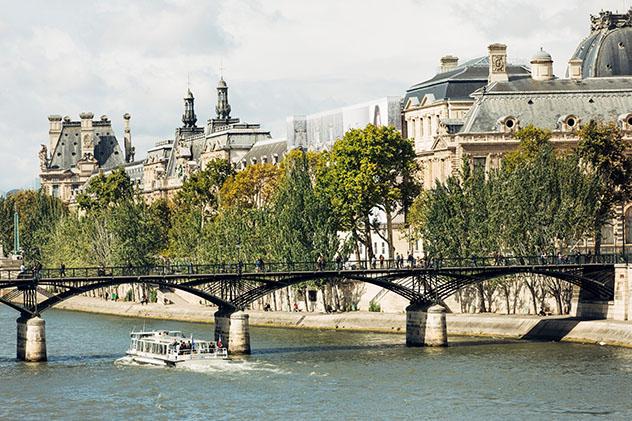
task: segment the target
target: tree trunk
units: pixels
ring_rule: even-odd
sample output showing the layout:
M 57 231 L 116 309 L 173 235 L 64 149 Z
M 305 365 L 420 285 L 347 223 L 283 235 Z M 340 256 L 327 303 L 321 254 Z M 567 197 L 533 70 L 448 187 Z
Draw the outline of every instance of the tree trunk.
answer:
M 388 242 L 387 240 L 388 246 L 388 260 L 392 260 L 395 254 L 393 236 L 393 219 L 392 214 L 390 209 L 387 209 L 386 212 L 387 234 Z
M 525 283 L 531 295 L 534 314 L 536 315 L 538 314 L 537 305 L 537 292 L 535 288 L 535 284 L 531 283 L 536 281 L 525 281 Z
M 365 234 L 366 246 L 368 261 L 369 265 L 375 255 L 374 253 L 372 241 L 371 230 L 370 219 L 369 215 L 367 215 L 365 221 Z
M 304 288 L 304 295 L 305 311 L 308 312 L 310 311 L 309 301 L 308 292 L 308 288 L 306 285 Z
M 483 287 L 482 283 L 477 283 L 476 287 L 477 289 L 479 300 L 479 313 L 485 313 L 487 312 L 485 300 L 485 296 Z
M 601 231 L 601 226 L 597 226 L 595 227 L 594 238 L 594 252 L 595 256 L 600 255 L 602 238 Z

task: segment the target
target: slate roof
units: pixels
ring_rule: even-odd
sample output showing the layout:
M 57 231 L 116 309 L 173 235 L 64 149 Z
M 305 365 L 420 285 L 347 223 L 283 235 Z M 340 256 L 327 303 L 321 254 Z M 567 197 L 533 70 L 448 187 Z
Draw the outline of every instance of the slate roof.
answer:
M 53 152 L 49 168 L 67 170 L 76 166 L 77 162 L 82 158 L 81 153 L 81 129 L 80 122 L 64 122 L 58 143 Z M 105 170 L 111 169 L 121 165 L 125 162 L 123 153 L 109 123 L 94 122 L 94 158 L 98 161 L 99 167 Z
M 453 69 L 443 73 L 439 73 L 430 79 L 412 86 L 407 90 L 404 99 L 404 106 L 411 97 L 421 102 L 426 95 L 433 95 L 436 100 L 446 99 L 459 100 L 471 100 L 470 94 L 480 88 L 486 85 L 488 81 L 489 69 L 489 61 L 488 57 L 480 57 L 475 59 L 465 62 Z M 530 77 L 530 72 L 527 66 L 509 64 L 507 67 L 510 80 Z
M 254 157 L 257 163 L 261 163 L 263 157 L 266 157 L 268 163 L 273 163 L 273 157 L 276 155 L 280 161 L 287 151 L 287 143 L 286 139 L 269 139 L 271 140 L 257 141 L 242 159 L 242 163 L 245 160 L 248 166 Z
M 465 123 L 460 133 L 494 132 L 498 131 L 497 122 L 501 117 L 514 116 L 522 127 L 530 124 L 552 130 L 559 129 L 559 118 L 566 115 L 575 115 L 582 121 L 593 119 L 615 120 L 619 115 L 632 112 L 632 77 L 618 77 L 616 78 L 592 78 L 579 81 L 566 80 L 537 81 L 530 79 L 525 79 L 507 82 L 498 82 L 487 87 L 483 95 L 482 88 L 473 95 L 478 98 L 466 117 Z
M 582 70 L 583 77 L 602 77 L 632 75 L 632 27 L 627 26 L 610 29 L 605 28 L 597 31 L 593 31 L 588 37 L 581 41 L 572 57 L 572 58 L 583 59 Z

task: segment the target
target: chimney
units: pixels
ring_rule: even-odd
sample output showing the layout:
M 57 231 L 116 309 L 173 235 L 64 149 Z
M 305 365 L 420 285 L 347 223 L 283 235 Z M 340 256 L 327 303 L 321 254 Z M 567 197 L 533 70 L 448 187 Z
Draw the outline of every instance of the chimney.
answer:
M 583 63 L 582 59 L 574 58 L 576 59 L 573 59 L 569 60 L 569 78 L 572 80 L 582 80 L 583 78 L 582 71 L 582 67 Z
M 94 114 L 90 112 L 84 112 L 80 114 L 81 124 L 81 159 L 92 158 L 94 155 L 94 141 L 93 137 L 94 135 L 93 120 Z
M 458 57 L 456 57 L 451 55 L 447 55 L 440 58 L 440 72 L 443 73 L 453 69 L 458 66 Z
M 488 83 L 499 82 L 504 82 L 508 81 L 508 77 L 506 65 L 507 61 L 506 45 L 496 43 L 488 46 L 489 60 L 489 70 Z
M 125 113 L 123 116 L 124 122 L 124 138 L 125 160 L 127 162 L 133 161 L 132 147 L 131 134 L 130 125 L 130 121 L 131 117 L 129 113 Z
M 53 154 L 60 137 L 62 128 L 62 117 L 59 115 L 48 115 L 49 125 L 49 143 L 50 149 L 49 151 L 51 155 Z

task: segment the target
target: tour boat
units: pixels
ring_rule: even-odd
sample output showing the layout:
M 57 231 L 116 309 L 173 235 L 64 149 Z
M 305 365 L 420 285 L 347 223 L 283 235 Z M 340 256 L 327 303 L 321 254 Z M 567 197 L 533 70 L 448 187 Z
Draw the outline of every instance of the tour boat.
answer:
M 213 341 L 198 340 L 191 337 L 186 337 L 179 331 L 156 330 L 152 331 L 130 332 L 131 343 L 126 357 L 121 360 L 142 364 L 148 364 L 162 366 L 190 366 L 203 365 L 214 360 L 223 360 L 228 359 L 227 348 L 222 346 L 221 337 L 217 342 Z

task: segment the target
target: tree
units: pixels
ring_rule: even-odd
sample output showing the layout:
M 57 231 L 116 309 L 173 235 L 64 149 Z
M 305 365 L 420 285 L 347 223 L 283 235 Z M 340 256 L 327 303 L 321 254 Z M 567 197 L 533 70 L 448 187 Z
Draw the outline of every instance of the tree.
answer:
M 249 166 L 244 170 L 227 178 L 220 190 L 220 198 L 222 207 L 235 207 L 254 208 L 261 207 L 268 204 L 273 195 L 279 179 L 280 173 L 280 169 L 274 165 L 269 163 L 262 163 Z
M 8 251 L 13 246 L 14 212 L 19 214 L 19 226 L 20 244 L 26 263 L 42 262 L 42 247 L 48 240 L 52 228 L 58 220 L 67 214 L 67 207 L 58 199 L 50 196 L 41 191 L 25 190 L 10 195 L 0 201 L 0 241 Z
M 195 208 L 207 215 L 217 211 L 219 199 L 219 190 L 228 178 L 235 175 L 234 169 L 228 160 L 222 159 L 215 159 L 208 162 L 203 170 L 194 172 L 186 179 L 181 188 L 176 195 L 175 201 L 179 210 Z
M 410 141 L 402 138 L 400 133 L 394 127 L 380 127 L 369 125 L 363 129 L 350 129 L 335 143 L 331 152 L 323 155 L 318 171 L 318 191 L 329 200 L 342 229 L 349 231 L 352 238 L 360 240 L 366 247 L 369 258 L 373 258 L 374 254 L 371 238 L 371 230 L 376 228 L 374 218 L 378 209 L 386 214 L 388 228 L 386 241 L 392 256 L 393 247 L 392 230 L 392 220 L 397 210 L 406 210 L 410 205 L 418 190 L 414 175 L 416 168 L 414 149 Z M 359 252 L 356 248 L 356 253 L 359 259 Z M 381 236 L 380 230 L 375 231 Z
M 578 151 L 584 171 L 592 177 L 597 183 L 596 207 L 593 215 L 593 222 L 594 250 L 595 254 L 600 254 L 602 236 L 601 231 L 602 227 L 611 220 L 614 215 L 615 205 L 624 203 L 630 197 L 632 176 L 632 156 L 626 153 L 632 145 L 628 140 L 624 139 L 621 131 L 615 123 L 608 123 L 600 121 L 591 120 L 578 131 L 579 138 Z
M 77 197 L 77 202 L 80 208 L 86 210 L 90 210 L 96 208 L 102 208 L 127 200 L 131 200 L 134 195 L 134 189 L 131 180 L 122 167 L 118 167 L 106 176 L 102 172 L 91 178 L 84 190 Z

